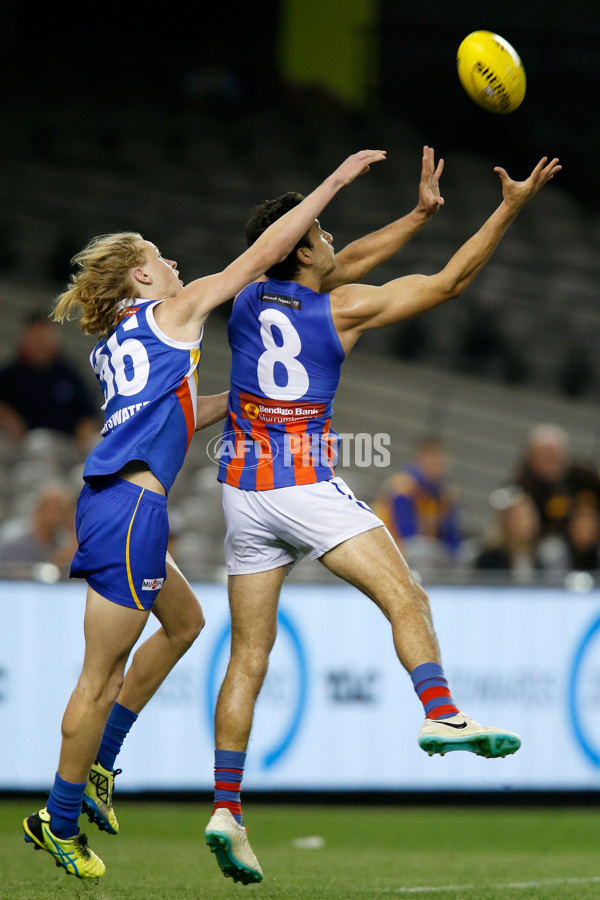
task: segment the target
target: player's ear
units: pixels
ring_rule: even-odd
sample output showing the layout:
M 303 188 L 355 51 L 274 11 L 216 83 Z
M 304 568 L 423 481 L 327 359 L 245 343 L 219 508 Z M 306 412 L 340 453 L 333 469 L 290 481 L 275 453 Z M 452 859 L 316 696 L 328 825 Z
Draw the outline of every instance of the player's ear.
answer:
M 312 255 L 310 247 L 301 247 L 296 251 L 296 255 L 299 262 L 305 265 L 312 265 Z
M 148 284 L 152 283 L 151 276 L 144 272 L 142 268 L 138 267 L 132 270 L 132 276 L 135 282 L 144 284 Z

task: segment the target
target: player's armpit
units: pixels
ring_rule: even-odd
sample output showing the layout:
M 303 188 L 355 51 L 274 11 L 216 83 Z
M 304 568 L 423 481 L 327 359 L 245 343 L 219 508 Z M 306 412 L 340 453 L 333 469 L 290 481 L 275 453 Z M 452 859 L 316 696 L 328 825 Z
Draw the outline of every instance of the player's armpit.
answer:
M 356 285 L 350 285 L 338 288 L 330 294 L 332 317 L 342 345 L 347 352 L 363 331 L 382 327 L 402 321 L 434 307 L 454 297 L 449 282 L 438 276 L 411 275 L 394 280 L 380 287 Z

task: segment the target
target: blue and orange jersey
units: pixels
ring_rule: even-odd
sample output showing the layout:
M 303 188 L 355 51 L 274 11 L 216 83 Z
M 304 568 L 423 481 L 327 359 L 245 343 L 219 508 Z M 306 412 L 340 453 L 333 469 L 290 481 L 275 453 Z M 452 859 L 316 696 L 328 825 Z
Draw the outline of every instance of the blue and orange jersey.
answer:
M 333 478 L 337 455 L 336 434 L 331 428 L 332 407 L 345 355 L 332 320 L 329 294 L 316 292 L 297 283 L 272 280 L 251 284 L 237 296 L 228 325 L 228 338 L 232 353 L 232 362 L 228 412 L 220 449 L 219 480 L 245 490 L 263 490 L 317 482 Z
M 83 477 L 86 481 L 95 476 L 115 474 L 127 463 L 133 460 L 143 460 L 168 492 L 183 463 L 196 423 L 197 372 L 201 351 L 201 339 L 190 343 L 175 341 L 161 331 L 154 317 L 155 301 L 139 300 L 127 306 L 124 317 L 108 337 L 100 340 L 90 355 L 90 362 L 105 394 L 105 421 L 101 433 L 103 438 L 89 454 L 84 467 Z

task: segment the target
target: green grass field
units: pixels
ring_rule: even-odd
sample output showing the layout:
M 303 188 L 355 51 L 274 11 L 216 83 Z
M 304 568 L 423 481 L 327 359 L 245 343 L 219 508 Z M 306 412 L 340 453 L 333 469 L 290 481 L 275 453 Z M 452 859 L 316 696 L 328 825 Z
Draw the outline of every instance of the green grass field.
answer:
M 122 801 L 116 806 L 122 833 L 116 837 L 101 834 L 82 817 L 92 847 L 106 862 L 107 872 L 98 885 L 88 885 L 56 868 L 50 856 L 23 842 L 20 820 L 36 807 L 28 800 L 0 801 L 0 900 L 41 900 L 70 897 L 78 900 L 209 900 L 240 897 L 322 900 L 374 900 L 397 897 L 476 900 L 525 898 L 575 900 L 600 897 L 599 813 L 589 809 L 350 807 L 272 807 L 247 803 L 245 813 L 252 843 L 266 875 L 262 885 L 244 886 L 223 878 L 202 837 L 210 807 L 203 805 Z M 319 849 L 299 849 L 293 844 L 297 838 L 320 836 L 325 844 Z

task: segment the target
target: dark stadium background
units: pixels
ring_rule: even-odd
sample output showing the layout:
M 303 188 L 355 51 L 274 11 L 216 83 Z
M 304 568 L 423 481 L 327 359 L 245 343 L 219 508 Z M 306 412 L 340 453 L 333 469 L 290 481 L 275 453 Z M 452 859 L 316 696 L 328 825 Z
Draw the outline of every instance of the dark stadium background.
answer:
M 429 142 L 447 155 L 456 148 L 485 152 L 501 147 L 507 167 L 527 148 L 534 154 L 544 148 L 565 160 L 561 183 L 595 209 L 600 178 L 597 155 L 600 126 L 597 112 L 600 69 L 600 7 L 592 0 L 553 4 L 538 0 L 526 2 L 446 3 L 391 2 L 379 0 L 369 40 L 373 49 L 370 107 L 354 115 L 358 130 L 382 111 L 422 127 L 430 136 Z M 284 87 L 281 79 L 277 48 L 281 12 L 286 3 L 269 0 L 254 4 L 171 4 L 152 14 L 144 4 L 122 4 L 117 12 L 99 5 L 43 5 L 32 14 L 28 6 L 14 2 L 3 3 L 3 48 L 0 63 L 4 86 L 3 109 L 16 105 L 25 119 L 35 117 L 38 108 L 54 104 L 71 104 L 76 115 L 73 125 L 89 117 L 100 120 L 106 108 L 152 99 L 158 109 L 185 103 L 185 83 L 191 72 L 220 60 L 240 80 L 244 104 L 255 108 L 271 103 L 275 112 Z M 507 117 L 490 115 L 467 102 L 455 72 L 456 47 L 468 32 L 481 28 L 497 31 L 511 41 L 524 59 L 528 81 L 527 99 L 519 111 Z M 307 4 L 307 14 L 315 31 L 321 27 L 317 4 Z
M 559 185 L 581 203 L 581 220 L 595 213 L 600 190 L 598 92 L 600 68 L 600 7 L 594 0 L 555 4 L 545 2 L 433 3 L 379 1 L 304 3 L 303 32 L 296 38 L 307 59 L 319 53 L 323 77 L 312 84 L 291 82 L 285 71 L 284 20 L 295 3 L 270 0 L 253 4 L 172 4 L 153 13 L 143 4 L 123 4 L 116 10 L 96 5 L 43 5 L 32 14 L 27 6 L 14 2 L 4 3 L 0 68 L 4 87 L 0 116 L 3 151 L 0 190 L 18 192 L 13 167 L 35 158 L 61 164 L 53 149 L 71 134 L 92 133 L 96 152 L 94 171 L 118 166 L 118 150 L 131 138 L 110 121 L 116 110 L 132 110 L 132 128 L 137 111 L 152 144 L 174 160 L 184 151 L 186 136 L 176 125 L 177 116 L 199 112 L 199 126 L 227 134 L 236 123 L 247 121 L 248 139 L 240 126 L 229 144 L 250 184 L 257 178 L 247 160 L 249 143 L 266 121 L 273 125 L 267 141 L 276 141 L 279 128 L 296 137 L 307 184 L 290 184 L 302 190 L 319 180 L 342 153 L 373 144 L 391 150 L 389 169 L 398 159 L 396 127 L 410 129 L 412 145 L 400 148 L 417 155 L 420 143 L 428 143 L 447 159 L 446 180 L 452 177 L 452 162 L 461 152 L 483 159 L 488 167 L 501 163 L 516 178 L 524 177 L 542 154 L 558 155 L 564 166 Z M 524 59 L 528 85 L 524 104 L 509 116 L 492 115 L 469 101 L 456 75 L 456 50 L 465 34 L 480 28 L 496 31 L 512 42 Z M 369 10 L 366 26 L 356 25 L 361 52 L 357 60 L 364 89 L 359 103 L 351 103 L 331 90 L 328 70 L 337 65 L 334 51 L 339 42 L 336 25 L 358 8 Z M 47 273 L 54 287 L 62 285 L 68 273 L 68 259 L 97 228 L 145 227 L 140 212 L 134 216 L 76 227 L 65 216 Z M 0 271 L 9 269 L 13 250 L 8 205 L 0 213 Z M 222 186 L 222 203 L 228 200 L 228 182 L 221 182 L 215 158 L 215 188 Z M 75 155 L 63 164 L 76 170 L 90 161 Z M 412 169 L 405 177 L 409 203 L 414 194 Z M 260 167 L 260 147 L 252 150 L 252 162 Z M 461 190 L 469 191 L 468 177 L 461 173 Z M 152 232 L 158 242 L 164 234 Z
M 501 148 L 507 167 L 545 149 L 560 156 L 566 166 L 560 182 L 594 208 L 600 179 L 596 156 L 600 127 L 597 111 L 600 68 L 600 4 L 591 0 L 557 4 L 536 0 L 525 3 L 494 1 L 485 4 L 397 2 L 379 0 L 369 41 L 373 49 L 372 86 L 369 108 L 354 116 L 359 128 L 381 111 L 415 124 L 430 136 L 429 142 L 448 155 L 456 148 L 485 153 Z M 244 104 L 254 107 L 272 104 L 275 111 L 283 89 L 277 52 L 278 32 L 284 2 L 267 1 L 253 4 L 172 4 L 152 14 L 144 4 L 123 4 L 116 13 L 99 6 L 43 5 L 32 15 L 27 5 L 13 2 L 3 4 L 3 49 L 0 67 L 3 77 L 3 106 L 19 105 L 24 118 L 35 117 L 37 108 L 50 104 L 70 104 L 76 116 L 73 125 L 91 115 L 100 120 L 106 107 L 154 98 L 158 109 L 185 103 L 185 82 L 190 73 L 213 63 L 216 57 L 234 72 L 244 90 Z M 482 27 L 505 35 L 519 51 L 527 70 L 528 92 L 522 108 L 511 116 L 493 116 L 468 103 L 456 76 L 455 59 L 457 46 L 468 32 Z M 322 27 L 316 4 L 306 4 L 315 31 Z

